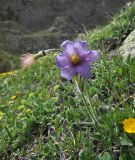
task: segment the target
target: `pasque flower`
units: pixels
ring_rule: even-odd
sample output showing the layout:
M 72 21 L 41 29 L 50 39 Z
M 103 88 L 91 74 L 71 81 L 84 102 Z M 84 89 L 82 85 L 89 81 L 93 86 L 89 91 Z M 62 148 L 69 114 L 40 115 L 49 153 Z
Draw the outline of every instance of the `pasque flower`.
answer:
M 33 54 L 27 53 L 25 54 L 23 54 L 20 59 L 21 59 L 21 64 L 22 68 L 27 68 L 34 64 L 35 60 L 35 58 Z
M 125 119 L 123 122 L 125 132 L 130 133 L 135 133 L 135 118 L 127 118 L 129 119 Z
M 57 60 L 57 65 L 61 70 L 61 76 L 67 79 L 67 80 L 71 80 L 76 74 L 80 74 L 82 77 L 87 78 L 91 77 L 90 67 L 90 63 L 97 61 L 99 57 L 99 55 L 98 51 L 94 50 L 88 50 L 88 46 L 87 41 L 71 41 L 67 40 L 63 42 L 61 46 L 64 50 L 63 51 L 61 54 L 57 55 L 56 62 Z
M 22 68 L 27 68 L 31 66 L 36 62 L 34 61 L 40 57 L 45 56 L 45 51 L 43 50 L 41 51 L 36 54 L 27 53 L 22 55 L 20 59 L 21 59 L 21 62 Z
M 54 52 L 55 51 L 59 51 L 59 49 L 57 49 L 53 48 L 53 49 L 42 50 L 40 51 L 36 54 L 27 53 L 23 54 L 20 58 L 21 60 L 21 64 L 22 68 L 28 68 L 32 66 L 36 61 L 36 59 L 40 58 L 44 56 L 46 56 L 46 54 L 51 53 L 53 51 Z

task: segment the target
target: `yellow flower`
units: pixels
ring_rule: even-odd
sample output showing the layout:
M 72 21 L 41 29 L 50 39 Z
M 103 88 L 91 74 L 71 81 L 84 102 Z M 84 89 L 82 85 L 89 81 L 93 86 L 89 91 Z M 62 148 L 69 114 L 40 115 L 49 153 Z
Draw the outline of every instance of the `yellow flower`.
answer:
M 11 98 L 12 100 L 16 99 L 17 96 L 12 96 Z
M 0 113 L 0 120 L 2 120 L 5 113 L 1 112 Z
M 5 76 L 12 75 L 16 72 L 13 71 L 9 72 L 1 73 L 0 76 Z
M 123 122 L 125 132 L 130 133 L 135 133 L 135 118 L 127 118 L 129 119 L 125 119 Z

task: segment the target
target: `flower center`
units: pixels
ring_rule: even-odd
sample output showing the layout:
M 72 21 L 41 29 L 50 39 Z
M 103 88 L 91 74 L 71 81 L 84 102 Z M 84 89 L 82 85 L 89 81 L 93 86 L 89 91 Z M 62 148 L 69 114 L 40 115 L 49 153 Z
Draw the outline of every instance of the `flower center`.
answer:
M 78 54 L 74 53 L 70 56 L 70 59 L 73 65 L 77 65 L 81 63 L 81 58 Z

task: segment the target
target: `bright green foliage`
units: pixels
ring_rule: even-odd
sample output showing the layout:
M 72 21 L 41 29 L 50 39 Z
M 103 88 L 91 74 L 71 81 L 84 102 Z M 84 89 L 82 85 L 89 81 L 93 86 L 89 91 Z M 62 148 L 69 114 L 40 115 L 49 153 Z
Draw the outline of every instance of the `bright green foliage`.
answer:
M 112 158 L 119 155 L 113 153 L 115 147 L 121 152 L 121 156 L 127 152 L 130 147 L 131 149 L 130 153 L 134 154 L 134 148 L 130 145 L 123 146 L 120 137 L 124 138 L 125 134 L 122 125 L 122 121 L 126 118 L 135 116 L 134 107 L 134 98 L 135 88 L 134 84 L 135 80 L 135 60 L 127 61 L 127 63 L 123 62 L 121 58 L 117 56 L 106 58 L 102 56 L 98 66 L 93 68 L 96 78 L 88 81 L 81 92 L 85 96 L 88 103 L 90 105 L 88 100 L 90 100 L 92 106 L 96 111 L 96 119 L 99 125 L 100 130 L 96 130 L 94 125 L 88 115 L 88 112 L 80 96 L 79 95 L 73 82 L 68 82 L 61 79 L 59 75 L 59 71 L 55 65 L 54 56 L 50 55 L 42 59 L 30 69 L 22 71 L 18 71 L 14 76 L 0 77 L 1 103 L 0 110 L 5 114 L 1 122 L 0 141 L 0 151 L 2 158 L 5 154 L 5 158 L 18 157 L 18 156 L 23 157 L 39 159 L 45 158 L 49 159 L 59 159 L 60 156 L 73 157 L 84 159 L 88 157 L 92 159 L 98 156 L 102 158 L 102 152 L 107 151 L 111 154 Z M 129 136 L 130 142 L 135 143 L 131 136 Z M 106 152 L 103 157 L 108 156 Z
M 130 56 L 125 63 L 119 55 L 112 55 L 106 56 L 103 51 L 98 63 L 93 65 L 92 70 L 94 77 L 91 79 L 84 81 L 78 77 L 74 80 L 70 82 L 60 78 L 60 72 L 56 65 L 55 58 L 56 53 L 42 58 L 34 65 L 30 68 L 25 70 L 19 70 L 12 75 L 0 76 L 0 113 L 4 113 L 2 118 L 0 120 L 0 159 L 12 160 L 13 159 L 27 159 L 38 160 L 42 159 L 53 160 L 57 159 L 86 160 L 107 160 L 113 160 L 117 159 L 122 160 L 135 160 L 135 134 L 128 134 L 124 132 L 122 121 L 125 119 L 131 117 L 135 118 L 135 60 L 131 60 Z M 128 16 L 134 7 L 124 11 L 123 15 Z M 94 42 L 92 37 L 87 35 L 88 40 L 94 47 Z M 111 30 L 105 35 L 105 38 L 110 35 L 110 37 L 114 34 Z M 121 35 L 120 27 L 117 26 L 116 31 Z M 75 85 L 75 80 L 78 80 L 78 86 Z M 103 41 L 99 34 L 99 42 Z M 92 35 L 96 37 L 96 30 Z M 109 30 L 103 28 L 103 32 Z M 91 112 L 93 116 L 89 116 Z

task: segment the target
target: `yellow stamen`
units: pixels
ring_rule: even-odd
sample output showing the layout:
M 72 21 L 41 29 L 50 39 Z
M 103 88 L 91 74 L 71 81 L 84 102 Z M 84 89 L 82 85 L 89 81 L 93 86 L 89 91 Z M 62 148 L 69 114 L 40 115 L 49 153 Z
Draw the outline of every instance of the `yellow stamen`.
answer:
M 71 55 L 70 58 L 71 61 L 73 65 L 77 65 L 81 63 L 81 57 L 77 54 L 75 53 Z

